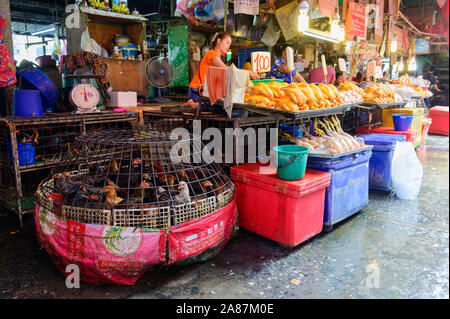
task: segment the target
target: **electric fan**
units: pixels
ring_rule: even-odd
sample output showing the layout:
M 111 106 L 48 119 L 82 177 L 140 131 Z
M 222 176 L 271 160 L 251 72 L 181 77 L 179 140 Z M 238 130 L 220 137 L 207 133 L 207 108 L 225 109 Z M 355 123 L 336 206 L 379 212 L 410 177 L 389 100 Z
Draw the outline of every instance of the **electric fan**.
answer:
M 165 57 L 159 56 L 155 56 L 147 61 L 145 69 L 145 75 L 147 80 L 151 85 L 155 87 L 155 91 L 156 97 L 149 100 L 150 103 L 170 103 L 172 100 L 165 98 L 161 97 L 161 88 L 165 88 L 169 86 L 173 81 L 175 77 L 175 71 L 173 67 Z

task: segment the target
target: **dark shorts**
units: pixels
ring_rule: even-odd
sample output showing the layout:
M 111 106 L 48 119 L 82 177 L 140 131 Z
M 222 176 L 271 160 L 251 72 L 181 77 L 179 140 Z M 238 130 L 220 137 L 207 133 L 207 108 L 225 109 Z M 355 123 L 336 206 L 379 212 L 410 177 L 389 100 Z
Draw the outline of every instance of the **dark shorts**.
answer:
M 189 99 L 191 99 L 196 103 L 200 101 L 200 94 L 198 89 L 194 89 L 189 87 L 188 90 L 188 95 Z

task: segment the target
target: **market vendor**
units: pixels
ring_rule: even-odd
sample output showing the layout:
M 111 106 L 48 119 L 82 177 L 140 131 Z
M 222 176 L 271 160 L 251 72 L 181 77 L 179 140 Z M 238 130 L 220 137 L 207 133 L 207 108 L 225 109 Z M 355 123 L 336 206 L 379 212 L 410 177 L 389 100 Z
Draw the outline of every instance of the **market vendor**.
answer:
M 336 81 L 334 83 L 335 86 L 338 87 L 339 87 L 340 84 L 345 81 L 345 76 L 343 72 L 340 71 L 336 73 Z
M 427 73 L 423 75 L 423 79 L 427 80 L 431 83 L 431 87 L 430 88 L 433 93 L 435 92 L 439 92 L 443 91 L 439 89 L 438 84 L 438 79 L 436 75 L 434 74 L 435 70 L 435 68 L 434 67 L 430 65 L 428 68 Z
M 316 83 L 333 84 L 336 80 L 336 72 L 334 68 L 330 66 L 330 61 L 326 60 L 327 66 L 327 74 L 325 77 L 324 72 L 322 65 L 322 63 L 319 63 L 319 66 L 309 72 L 309 80 L 308 78 L 309 83 Z
M 293 80 L 300 82 L 306 82 L 300 73 L 294 68 L 293 70 L 288 67 L 287 63 L 287 59 L 286 48 L 289 46 L 285 44 L 281 46 L 274 47 L 274 52 L 278 57 L 272 65 L 271 68 L 271 77 L 274 78 L 283 80 L 285 82 L 289 83 Z
M 211 66 L 225 68 L 229 67 L 221 60 L 221 56 L 226 54 L 229 51 L 232 41 L 231 35 L 224 31 L 215 34 L 211 42 L 209 50 L 202 59 L 195 75 L 189 85 L 188 92 L 189 100 L 182 107 L 199 107 L 200 93 L 204 84 L 206 69 Z M 251 79 L 258 79 L 259 75 L 255 72 L 249 71 Z

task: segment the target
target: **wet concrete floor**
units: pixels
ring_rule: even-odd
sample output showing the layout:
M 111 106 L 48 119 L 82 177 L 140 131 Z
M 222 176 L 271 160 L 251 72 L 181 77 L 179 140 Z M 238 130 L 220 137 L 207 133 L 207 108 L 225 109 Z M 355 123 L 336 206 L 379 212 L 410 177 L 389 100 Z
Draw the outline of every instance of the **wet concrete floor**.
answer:
M 425 171 L 419 198 L 413 201 L 407 201 L 379 193 L 371 193 L 369 205 L 358 214 L 339 224 L 330 232 L 321 234 L 293 249 L 286 249 L 271 241 L 241 229 L 220 255 L 210 261 L 184 266 L 160 267 L 148 272 L 133 286 L 94 285 L 82 283 L 80 289 L 68 289 L 65 285 L 65 278 L 56 270 L 46 252 L 42 250 L 33 232 L 18 232 L 17 216 L 0 210 L 0 298 L 177 298 L 249 298 L 253 299 L 274 298 L 449 298 L 449 138 L 441 136 L 428 136 L 426 145 L 417 150 Z

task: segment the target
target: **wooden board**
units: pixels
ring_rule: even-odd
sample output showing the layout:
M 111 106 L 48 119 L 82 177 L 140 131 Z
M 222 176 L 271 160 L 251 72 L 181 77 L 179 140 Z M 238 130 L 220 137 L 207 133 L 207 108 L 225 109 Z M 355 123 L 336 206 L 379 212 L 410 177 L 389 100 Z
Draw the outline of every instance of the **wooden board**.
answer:
M 139 96 L 143 96 L 148 97 L 148 83 L 145 76 L 145 61 L 135 61 L 118 59 L 114 59 L 104 58 L 104 61 L 108 64 L 107 74 L 107 78 L 111 85 L 114 91 L 136 91 Z

